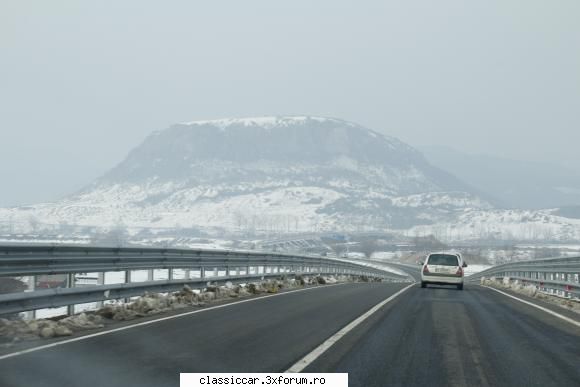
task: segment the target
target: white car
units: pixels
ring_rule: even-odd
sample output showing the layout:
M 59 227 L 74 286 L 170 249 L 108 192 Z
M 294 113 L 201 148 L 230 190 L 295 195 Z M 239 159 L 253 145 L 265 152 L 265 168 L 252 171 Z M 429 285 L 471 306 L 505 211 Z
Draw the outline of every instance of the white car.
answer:
M 430 253 L 422 264 L 421 279 L 421 287 L 424 288 L 429 284 L 443 284 L 456 285 L 459 290 L 463 290 L 464 272 L 463 268 L 467 266 L 460 254 L 454 253 Z

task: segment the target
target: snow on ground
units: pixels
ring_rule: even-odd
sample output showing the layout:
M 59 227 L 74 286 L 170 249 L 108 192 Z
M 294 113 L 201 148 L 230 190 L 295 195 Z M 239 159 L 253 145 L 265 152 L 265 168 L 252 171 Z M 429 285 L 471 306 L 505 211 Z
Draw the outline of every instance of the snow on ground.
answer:
M 62 307 L 58 308 L 53 308 L 37 310 L 36 313 L 36 318 L 41 319 L 42 319 L 66 315 L 67 311 L 67 307 Z
M 47 203 L 17 208 L 0 208 L 0 233 L 27 233 L 48 229 L 58 233 L 64 224 L 71 223 L 81 227 L 128 228 L 129 233 L 138 228 L 165 229 L 195 228 L 201 230 L 237 230 L 287 233 L 347 230 L 363 227 L 358 231 L 376 230 L 401 233 L 409 237 L 431 235 L 444 242 L 484 239 L 529 241 L 535 243 L 541 241 L 580 241 L 580 219 L 570 219 L 553 215 L 551 210 L 488 210 L 488 204 L 466 193 L 454 192 L 435 192 L 397 197 L 389 190 L 363 190 L 344 180 L 332 181 L 326 188 L 307 185 L 291 187 L 289 180 L 282 179 L 239 184 L 232 186 L 226 184 L 189 186 L 186 182 L 161 183 L 153 178 L 142 184 L 121 184 L 103 185 L 56 203 Z M 416 217 L 432 224 L 415 226 L 407 229 L 392 229 L 372 221 L 371 215 L 355 219 L 323 210 L 348 197 L 344 190 L 347 186 L 349 190 L 359 190 L 360 198 L 358 205 L 363 208 L 373 204 L 373 200 L 390 200 L 394 206 L 420 212 Z M 373 171 L 370 167 L 366 173 L 367 179 L 383 179 L 385 170 Z M 257 166 L 257 170 L 268 171 L 269 165 Z M 353 160 L 339 160 L 343 168 Z M 309 167 L 296 164 L 297 169 Z M 435 213 L 433 207 L 441 210 Z M 353 163 L 352 168 L 359 168 Z
M 580 252 L 580 245 L 576 244 L 560 244 L 548 243 L 544 244 L 540 243 L 541 244 L 519 244 L 514 247 L 521 249 L 536 249 L 541 248 L 554 249 L 558 249 L 562 251 L 576 252 Z
M 115 227 L 122 221 L 121 225 L 128 227 L 178 228 L 183 227 L 220 227 L 235 230 L 241 227 L 257 229 L 264 228 L 280 228 L 288 231 L 311 230 L 314 224 L 321 224 L 331 220 L 328 216 L 318 213 L 319 209 L 345 196 L 334 190 L 316 187 L 284 187 L 258 192 L 215 198 L 215 194 L 203 189 L 182 191 L 170 196 L 167 188 L 150 191 L 153 187 L 147 186 L 132 186 L 120 187 L 116 185 L 58 204 L 43 204 L 34 206 L 34 217 L 45 223 L 57 226 L 66 220 L 74 219 L 78 226 L 94 226 Z M 32 213 L 21 209 L 0 209 L 0 219 L 11 220 L 13 226 L 24 231 L 30 231 Z M 159 202 L 143 206 L 138 203 L 156 193 L 169 196 Z
M 548 211 L 514 210 L 466 210 L 455 221 L 438 223 L 431 225 L 413 227 L 408 230 L 401 230 L 404 234 L 410 236 L 433 235 L 438 239 L 444 242 L 463 241 L 477 239 L 516 240 L 537 242 L 542 240 L 573 241 L 580 240 L 580 219 L 564 218 L 552 215 Z
M 349 124 L 344 121 L 330 118 L 310 116 L 263 116 L 259 117 L 235 118 L 228 118 L 208 120 L 201 120 L 181 123 L 181 125 L 194 126 L 215 126 L 221 130 L 225 130 L 229 128 L 244 127 L 248 127 L 252 126 L 261 127 L 265 129 L 282 128 L 292 126 L 305 124 L 309 121 L 326 122 L 338 122 L 342 124 Z
M 405 251 L 385 251 L 383 252 L 375 252 L 371 254 L 371 259 L 378 260 L 388 261 L 389 260 L 395 260 L 403 256 L 409 252 Z
M 4 236 L 0 235 L 0 243 L 6 245 L 11 244 L 9 245 L 28 244 L 26 245 L 35 244 L 40 244 L 44 245 L 49 244 L 64 244 L 69 245 L 86 244 L 90 243 L 90 239 L 59 239 L 27 238 L 25 237 L 21 239 L 19 238 L 17 239 L 13 237 L 9 236 Z
M 493 266 L 494 265 L 491 265 L 469 264 L 468 262 L 468 267 L 464 269 L 464 272 L 465 276 L 469 276 L 487 269 Z
M 316 230 L 343 230 L 347 227 L 357 227 L 338 216 L 319 211 L 345 196 L 337 190 L 314 187 L 284 187 L 237 195 L 216 197 L 209 191 L 181 191 L 154 204 L 143 206 L 132 199 L 144 197 L 141 191 L 110 189 L 81 198 L 75 203 L 36 205 L 32 211 L 15 208 L 0 208 L 0 223 L 5 223 L 3 230 L 13 229 L 13 233 L 32 233 L 34 225 L 49 226 L 57 230 L 72 219 L 77 226 L 114 228 L 121 227 L 135 228 L 174 229 L 184 228 L 242 230 L 269 230 L 277 232 L 312 232 Z M 444 242 L 449 242 L 479 239 L 514 240 L 537 242 L 544 240 L 557 241 L 580 241 L 580 220 L 559 217 L 538 211 L 495 210 L 491 211 L 467 210 L 453 221 L 442 221 L 432 217 L 426 217 L 435 224 L 415 226 L 408 229 L 382 230 L 398 232 L 409 237 L 431 235 Z M 371 191 L 368 195 L 369 200 L 385 194 Z M 23 241 L 8 237 L 8 241 L 19 242 Z M 69 243 L 81 243 L 71 239 Z M 457 204 L 449 201 L 450 206 Z M 416 205 L 409 202 L 405 205 Z
M 217 127 L 221 130 L 225 130 L 229 128 L 256 126 L 266 129 L 281 128 L 292 126 L 305 124 L 309 121 L 326 122 L 336 122 L 341 124 L 354 125 L 344 121 L 332 118 L 307 116 L 265 116 L 261 117 L 229 118 L 225 118 L 210 120 L 204 120 L 185 122 L 180 123 L 180 125 L 195 126 L 204 126 L 208 125 Z
M 491 208 L 491 205 L 481 199 L 469 194 L 462 192 L 431 192 L 429 193 L 416 194 L 407 196 L 396 197 L 392 199 L 393 205 L 399 207 L 431 207 L 444 206 L 460 208 L 474 208 L 487 209 Z

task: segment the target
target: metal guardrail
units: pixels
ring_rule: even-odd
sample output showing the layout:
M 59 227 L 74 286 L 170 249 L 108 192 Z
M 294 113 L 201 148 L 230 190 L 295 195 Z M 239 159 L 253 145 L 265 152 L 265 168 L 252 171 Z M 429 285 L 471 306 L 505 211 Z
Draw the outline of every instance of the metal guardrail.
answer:
M 195 288 L 202 288 L 211 283 L 228 281 L 238 283 L 286 275 L 319 275 L 337 274 L 376 277 L 393 281 L 408 281 L 407 277 L 364 265 L 323 257 L 241 251 L 193 249 L 124 248 L 114 248 L 79 246 L 0 246 L 0 277 L 32 277 L 32 288 L 26 293 L 0 294 L 0 315 L 53 307 L 69 306 L 69 314 L 73 312 L 75 304 L 126 298 L 140 295 L 146 292 L 167 292 L 179 290 L 186 284 Z M 66 287 L 42 290 L 35 289 L 36 276 L 66 274 Z M 75 288 L 75 275 L 79 273 L 99 273 L 99 284 Z M 125 271 L 125 284 L 104 285 L 104 272 Z M 148 270 L 148 282 L 131 282 L 131 273 L 136 270 Z M 155 269 L 168 269 L 168 280 L 152 281 Z M 176 270 L 181 270 L 182 279 L 174 279 Z
M 59 288 L 38 290 L 33 292 L 21 293 L 15 293 L 0 295 L 0 315 L 40 309 L 68 306 L 106 300 L 125 299 L 142 295 L 146 292 L 153 293 L 166 293 L 181 290 L 185 284 L 193 288 L 207 287 L 207 279 L 167 280 L 94 286 L 79 288 Z M 241 276 L 234 278 L 211 280 L 212 285 L 222 285 L 226 282 L 241 283 L 256 281 L 272 275 L 264 276 Z
M 573 297 L 580 298 L 580 257 L 565 257 L 563 258 L 552 258 L 509 263 L 495 266 L 467 277 L 468 281 L 472 282 L 479 281 L 482 277 L 489 278 L 493 277 L 500 278 L 506 277 L 512 280 L 517 280 L 525 284 L 527 283 L 535 285 L 541 291 L 566 297 Z

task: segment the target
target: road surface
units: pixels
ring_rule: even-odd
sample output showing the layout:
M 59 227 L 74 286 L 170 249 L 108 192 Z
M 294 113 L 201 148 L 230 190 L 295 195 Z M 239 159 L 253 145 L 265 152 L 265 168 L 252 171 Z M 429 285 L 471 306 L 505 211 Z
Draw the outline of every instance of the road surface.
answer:
M 69 343 L 0 360 L 0 387 L 38 386 L 179 386 L 179 372 L 283 372 L 343 327 L 378 303 L 402 289 L 406 284 L 364 283 L 322 287 L 229 306 Z M 485 288 L 468 284 L 462 292 L 450 287 L 422 288 L 415 284 L 362 323 L 306 368 L 304 372 L 349 372 L 349 386 L 580 386 L 580 329 L 540 311 Z

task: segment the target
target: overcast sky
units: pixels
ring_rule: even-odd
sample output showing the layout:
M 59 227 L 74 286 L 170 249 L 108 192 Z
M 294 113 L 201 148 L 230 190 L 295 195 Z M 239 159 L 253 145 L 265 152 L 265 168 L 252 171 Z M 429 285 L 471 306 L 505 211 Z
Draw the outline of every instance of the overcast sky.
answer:
M 120 161 L 151 132 L 177 122 L 211 118 L 292 114 L 331 116 L 353 121 L 397 137 L 414 146 L 445 145 L 472 153 L 484 153 L 525 160 L 548 160 L 577 169 L 580 164 L 580 0 L 395 1 L 249 0 L 215 1 L 39 1 L 1 0 L 0 5 L 0 206 L 54 199 L 87 184 Z

